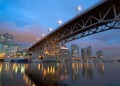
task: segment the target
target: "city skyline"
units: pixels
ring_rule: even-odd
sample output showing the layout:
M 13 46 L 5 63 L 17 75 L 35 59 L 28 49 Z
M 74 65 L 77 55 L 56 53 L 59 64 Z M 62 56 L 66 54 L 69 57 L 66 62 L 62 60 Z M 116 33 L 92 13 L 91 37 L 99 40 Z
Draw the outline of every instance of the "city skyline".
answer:
M 36 42 L 38 37 L 42 37 L 41 36 L 43 33 L 47 35 L 48 34 L 48 30 L 51 26 L 52 27 L 54 31 L 56 29 L 60 26 L 57 23 L 58 20 L 62 20 L 64 24 L 66 22 L 77 15 L 79 15 L 76 10 L 79 5 L 80 7 L 81 5 L 82 9 L 80 12 L 80 13 L 82 12 L 93 5 L 99 2 L 101 0 L 93 0 L 87 1 L 82 0 L 74 1 L 73 0 L 69 1 L 69 4 L 67 4 L 68 0 L 64 1 L 65 0 L 60 0 L 52 1 L 49 3 L 46 1 L 42 0 L 41 2 L 37 0 L 36 1 L 32 0 L 31 1 L 25 0 L 27 1 L 21 0 L 17 0 L 19 1 L 14 0 L 10 0 L 4 1 L 6 0 L 1 0 L 0 3 L 1 10 L 0 11 L 0 33 L 9 33 L 13 35 L 14 35 L 15 41 L 24 45 L 28 45 L 27 46 L 32 43 Z M 120 38 L 119 40 L 120 33 L 119 35 L 120 30 L 111 30 L 109 31 L 108 31 L 96 34 L 91 36 L 85 37 L 81 39 L 73 41 L 69 43 L 67 43 L 69 47 L 71 43 L 73 43 L 77 44 L 81 47 L 85 47 L 90 45 L 90 46 L 94 47 L 94 50 L 98 50 L 100 49 L 105 51 L 105 55 L 108 56 L 112 56 L 117 57 L 115 56 L 120 56 L 119 49 L 120 51 Z

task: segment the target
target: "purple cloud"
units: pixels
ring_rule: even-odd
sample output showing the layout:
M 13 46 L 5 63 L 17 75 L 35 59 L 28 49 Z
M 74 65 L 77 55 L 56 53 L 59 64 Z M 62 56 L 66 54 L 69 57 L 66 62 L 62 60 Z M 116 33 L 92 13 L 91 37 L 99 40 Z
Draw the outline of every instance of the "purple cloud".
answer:
M 16 26 L 14 23 L 6 22 L 0 22 L 0 33 L 8 33 L 14 36 L 14 41 L 17 42 L 27 42 L 32 43 L 37 40 L 38 36 L 39 37 L 45 32 L 43 28 L 42 28 L 38 25 L 36 24 L 32 25 L 28 25 L 24 27 L 21 28 Z

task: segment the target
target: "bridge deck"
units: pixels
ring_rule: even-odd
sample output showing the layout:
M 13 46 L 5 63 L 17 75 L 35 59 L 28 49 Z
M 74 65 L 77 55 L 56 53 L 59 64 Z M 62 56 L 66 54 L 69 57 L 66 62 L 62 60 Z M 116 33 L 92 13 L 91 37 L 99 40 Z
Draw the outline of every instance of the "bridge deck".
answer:
M 75 22 L 80 22 L 80 20 L 84 20 L 91 15 L 95 14 L 93 15 L 97 18 L 100 16 L 96 15 L 95 15 L 97 11 L 98 13 L 100 9 L 101 12 L 101 10 L 106 11 L 104 10 L 103 9 L 108 7 L 114 4 L 120 0 L 102 0 L 101 2 L 95 5 L 94 5 L 80 14 L 77 16 L 76 16 L 61 26 L 59 27 L 55 30 L 46 36 L 38 42 L 31 46 L 29 49 L 33 48 L 38 45 L 40 45 L 38 44 L 54 36 L 54 34 L 56 34 L 64 30 L 70 26 L 71 25 L 73 25 L 77 23 Z M 89 27 L 89 29 L 95 27 L 96 27 L 96 25 L 100 24 L 99 25 L 103 23 L 97 23 L 99 24 L 94 25 L 91 27 Z M 69 36 L 73 35 L 73 34 L 69 34 L 65 37 L 67 38 Z M 75 33 L 74 34 L 79 33 L 81 32 L 79 31 Z M 106 22 L 102 22 L 104 23 Z M 85 28 L 84 30 L 86 30 Z

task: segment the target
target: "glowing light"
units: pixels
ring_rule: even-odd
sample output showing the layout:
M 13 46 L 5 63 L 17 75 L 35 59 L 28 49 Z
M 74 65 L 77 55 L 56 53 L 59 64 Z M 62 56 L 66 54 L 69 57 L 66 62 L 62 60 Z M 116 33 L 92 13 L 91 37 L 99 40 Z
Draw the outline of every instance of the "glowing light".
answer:
M 69 50 L 68 49 L 68 48 L 64 46 L 62 46 L 61 49 Z
M 52 73 L 52 65 L 50 68 L 50 73 Z
M 8 48 L 8 46 L 4 46 L 2 47 Z
M 82 10 L 82 7 L 80 6 L 79 5 L 77 9 L 79 10 Z
M 5 71 L 9 71 L 9 64 L 7 62 L 5 66 Z
M 16 66 L 16 64 L 13 64 L 13 72 Z
M 38 70 L 40 70 L 40 64 L 38 64 Z
M 35 84 L 32 84 L 32 86 L 35 86 Z
M 43 67 L 43 63 L 42 66 L 42 72 L 44 68 Z
M 39 39 L 41 38 L 37 38 L 37 41 L 41 40 Z
M 42 34 L 41 38 L 45 37 L 45 34 Z
M 46 69 L 44 69 L 44 76 L 46 76 L 46 73 L 47 75 Z
M 0 64 L 0 74 L 2 70 L 2 64 Z
M 49 73 L 49 66 L 47 69 L 48 75 Z
M 80 13 L 78 12 L 82 10 L 82 7 L 80 6 L 77 7 L 77 12 Z
M 67 70 L 65 67 L 65 72 L 66 74 Z
M 21 74 L 25 72 L 25 67 L 23 65 L 21 68 Z
M 45 34 L 42 35 L 45 36 Z
M 28 78 L 24 73 L 23 75 L 23 79 L 25 82 L 27 86 L 28 86 L 29 82 Z
M 15 69 L 15 73 L 19 72 L 18 71 L 18 67 L 16 65 Z
M 62 20 L 60 20 L 57 22 L 59 26 L 60 25 L 62 24 Z
M 5 57 L 5 53 L 0 53 L 0 58 L 4 58 Z
M 49 53 L 46 49 L 45 54 L 49 54 Z
M 11 57 L 13 54 L 10 54 Z
M 24 55 L 28 53 L 23 53 Z
M 54 29 L 51 28 L 49 28 L 48 32 L 50 32 Z

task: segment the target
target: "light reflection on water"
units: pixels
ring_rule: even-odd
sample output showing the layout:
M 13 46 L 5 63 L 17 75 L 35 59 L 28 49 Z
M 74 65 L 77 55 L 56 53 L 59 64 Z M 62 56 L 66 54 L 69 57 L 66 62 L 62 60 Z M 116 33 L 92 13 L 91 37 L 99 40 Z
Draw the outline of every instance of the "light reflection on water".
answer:
M 27 64 L 11 63 L 0 63 L 0 86 L 97 86 L 95 85 L 100 86 L 120 86 L 120 81 L 119 83 L 120 77 L 120 63 L 82 63 L 78 62 L 72 63 L 56 63 L 53 62 L 49 63 L 31 63 Z

